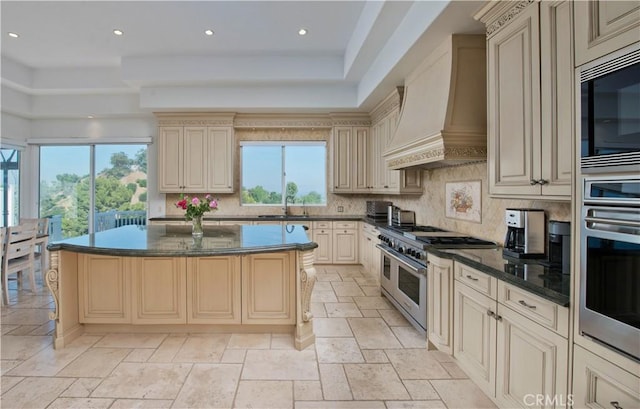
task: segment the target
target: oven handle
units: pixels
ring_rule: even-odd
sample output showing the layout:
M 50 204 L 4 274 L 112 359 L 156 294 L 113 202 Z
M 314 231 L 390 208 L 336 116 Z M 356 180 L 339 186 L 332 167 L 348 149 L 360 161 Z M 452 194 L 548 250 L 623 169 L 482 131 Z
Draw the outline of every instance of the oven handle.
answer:
M 636 227 L 640 228 L 640 222 L 638 222 L 627 220 L 622 220 L 606 218 L 600 218 L 588 216 L 584 218 L 585 222 L 590 223 L 597 223 L 614 225 L 621 226 L 625 226 Z
M 395 250 L 383 245 L 377 244 L 376 247 L 382 250 L 386 254 L 390 257 L 394 259 L 398 262 L 410 268 L 414 273 L 422 275 L 426 275 L 427 269 L 422 265 L 408 258 Z

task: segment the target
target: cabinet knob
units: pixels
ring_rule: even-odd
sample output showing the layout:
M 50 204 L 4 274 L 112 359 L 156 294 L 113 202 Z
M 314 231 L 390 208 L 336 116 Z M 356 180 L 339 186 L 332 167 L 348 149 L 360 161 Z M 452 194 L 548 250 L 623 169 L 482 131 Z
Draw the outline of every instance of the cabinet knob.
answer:
M 548 181 L 543 179 L 539 179 L 541 180 L 538 180 L 538 182 L 540 185 L 544 185 L 548 183 Z
M 538 181 L 534 179 L 531 179 L 530 181 L 530 185 L 534 186 L 535 185 L 539 182 Z
M 611 401 L 610 404 L 616 409 L 622 409 L 624 408 L 620 406 L 618 401 Z

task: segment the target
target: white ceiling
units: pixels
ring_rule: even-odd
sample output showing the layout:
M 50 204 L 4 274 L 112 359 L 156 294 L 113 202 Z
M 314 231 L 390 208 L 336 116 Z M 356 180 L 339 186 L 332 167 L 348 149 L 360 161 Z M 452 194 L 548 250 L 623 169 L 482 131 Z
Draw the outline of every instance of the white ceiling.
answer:
M 403 80 L 408 72 L 450 33 L 482 33 L 482 26 L 471 17 L 483 3 L 470 1 L 193 1 L 8 1 L 1 1 L 2 111 L 27 118 L 143 115 L 155 111 L 206 110 L 320 112 L 369 109 Z M 296 33 L 302 26 L 309 31 L 305 37 Z M 112 33 L 117 28 L 125 32 L 120 38 Z M 19 33 L 19 39 L 9 38 L 8 32 Z M 205 37 L 204 30 L 210 28 L 216 33 Z

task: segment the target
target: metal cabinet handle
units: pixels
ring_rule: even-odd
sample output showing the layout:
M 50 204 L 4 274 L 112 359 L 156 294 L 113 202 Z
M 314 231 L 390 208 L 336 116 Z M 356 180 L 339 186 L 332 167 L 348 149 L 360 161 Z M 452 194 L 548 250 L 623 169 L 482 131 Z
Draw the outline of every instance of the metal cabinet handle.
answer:
M 494 319 L 496 314 L 493 311 L 489 310 L 487 310 L 487 315 L 491 317 L 494 317 Z
M 527 303 L 523 300 L 519 300 L 519 304 L 525 307 L 532 309 L 536 309 L 536 307 L 535 305 L 531 305 Z
M 611 401 L 610 404 L 616 409 L 622 409 L 624 408 L 620 406 L 618 401 Z
M 479 279 L 470 275 L 466 275 L 466 279 L 467 278 L 473 281 L 478 281 Z
M 531 179 L 530 181 L 530 185 L 534 186 L 534 185 L 538 184 L 538 181 L 534 179 Z

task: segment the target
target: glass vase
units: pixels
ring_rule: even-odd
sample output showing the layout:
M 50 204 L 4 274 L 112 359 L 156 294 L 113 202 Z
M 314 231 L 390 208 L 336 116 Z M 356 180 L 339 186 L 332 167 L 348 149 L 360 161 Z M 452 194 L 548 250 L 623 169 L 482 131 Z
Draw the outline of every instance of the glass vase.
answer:
M 202 215 L 196 215 L 198 216 L 193 216 L 192 221 L 192 236 L 198 238 L 203 237 Z

